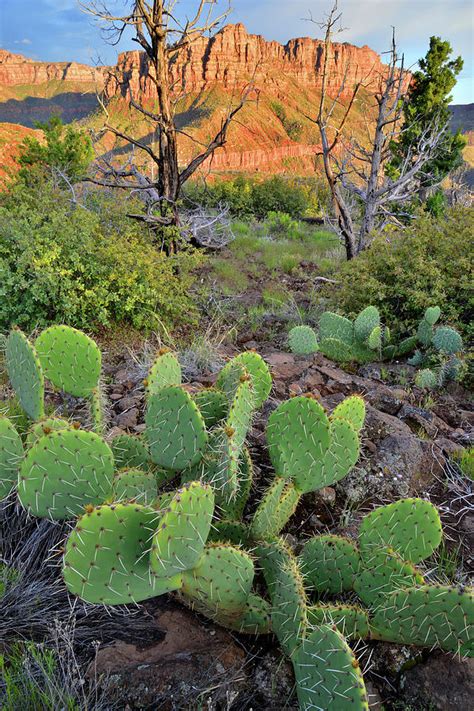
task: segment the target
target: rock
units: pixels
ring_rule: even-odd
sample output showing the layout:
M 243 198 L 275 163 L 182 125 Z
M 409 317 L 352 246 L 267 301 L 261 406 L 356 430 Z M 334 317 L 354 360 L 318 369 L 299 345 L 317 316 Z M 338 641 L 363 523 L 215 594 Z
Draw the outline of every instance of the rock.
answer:
M 423 492 L 432 481 L 434 475 L 442 475 L 442 465 L 433 453 L 431 443 L 417 438 L 412 435 L 391 434 L 384 439 L 379 445 L 373 467 L 384 475 L 391 483 L 392 493 L 403 497 Z
M 120 414 L 116 417 L 116 421 L 118 426 L 125 429 L 129 429 L 134 428 L 137 424 L 139 413 L 138 408 L 133 408 Z
M 416 708 L 431 709 L 435 711 L 467 711 L 471 708 L 474 697 L 474 658 L 461 660 L 443 653 L 433 653 L 425 663 L 420 663 L 411 669 L 403 673 L 401 683 L 402 695 L 407 704 L 413 704 Z
M 135 397 L 130 396 L 120 399 L 117 403 L 116 408 L 121 412 L 125 412 L 134 408 L 137 408 L 140 404 L 140 397 Z
M 207 698 L 224 701 L 231 695 L 236 699 L 243 687 L 246 675 L 243 668 L 245 659 L 244 651 L 225 630 L 206 625 L 193 613 L 184 609 L 176 608 L 158 612 L 150 623 L 163 632 L 164 637 L 161 641 L 145 646 L 118 641 L 98 651 L 96 658 L 88 670 L 88 677 L 99 678 L 101 674 L 107 675 L 109 692 L 120 699 L 120 708 L 139 709 L 158 709 L 166 711 L 178 708 L 194 708 L 198 697 L 206 691 L 204 708 L 216 708 L 207 704 Z
M 110 442 L 111 441 L 116 437 L 126 433 L 124 429 L 123 429 L 119 427 L 115 426 L 108 430 L 106 437 L 106 440 Z
M 255 666 L 251 681 L 256 697 L 250 708 L 261 711 L 275 711 L 279 709 L 284 709 L 289 711 L 298 709 L 298 704 L 295 698 L 291 701 L 294 684 L 294 675 L 291 663 L 278 652 L 271 650 L 258 660 Z
M 365 679 L 365 685 L 366 687 L 370 711 L 384 711 L 385 708 L 383 703 L 382 698 L 376 686 L 369 680 Z
M 449 432 L 451 428 L 440 418 L 431 411 L 416 407 L 405 402 L 397 414 L 398 418 L 410 425 L 423 429 L 430 437 L 434 438 L 441 432 Z

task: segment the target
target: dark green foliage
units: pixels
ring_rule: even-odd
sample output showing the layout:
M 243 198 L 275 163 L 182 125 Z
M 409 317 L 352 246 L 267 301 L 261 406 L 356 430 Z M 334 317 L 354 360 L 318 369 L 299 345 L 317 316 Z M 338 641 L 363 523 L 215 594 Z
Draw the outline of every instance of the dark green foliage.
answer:
M 94 155 L 91 139 L 84 131 L 71 125 L 65 126 L 59 116 L 54 116 L 44 123 L 37 123 L 36 128 L 42 130 L 44 139 L 41 143 L 36 137 L 27 136 L 20 146 L 18 155 L 16 159 L 20 166 L 16 180 L 29 184 L 42 180 L 48 172 L 57 172 L 59 181 L 66 182 L 59 173 L 64 174 L 70 182 L 74 183 L 85 175 Z
M 2 298 L 0 302 L 0 328 L 6 330 L 13 324 L 29 329 L 60 322 L 81 328 L 92 329 L 117 323 L 127 323 L 137 328 L 152 329 L 192 322 L 196 312 L 189 295 L 191 272 L 200 259 L 194 251 L 183 251 L 169 258 L 155 248 L 145 230 L 125 216 L 126 206 L 106 195 L 94 196 L 85 207 L 71 205 L 70 196 L 47 183 L 34 188 L 17 186 L 12 192 L 0 199 L 0 269 L 2 273 Z
M 440 307 L 444 320 L 457 328 L 468 341 L 473 333 L 472 313 L 474 309 L 474 297 L 472 287 L 472 235 L 474 231 L 474 213 L 469 208 L 458 207 L 447 210 L 445 217 L 437 220 L 427 215 L 421 216 L 404 230 L 394 229 L 377 237 L 369 248 L 356 259 L 344 265 L 337 277 L 341 285 L 335 294 L 332 286 L 331 298 L 336 299 L 343 313 L 355 315 L 369 303 L 379 308 L 383 322 L 390 324 L 395 334 L 414 332 L 427 307 L 436 304 Z

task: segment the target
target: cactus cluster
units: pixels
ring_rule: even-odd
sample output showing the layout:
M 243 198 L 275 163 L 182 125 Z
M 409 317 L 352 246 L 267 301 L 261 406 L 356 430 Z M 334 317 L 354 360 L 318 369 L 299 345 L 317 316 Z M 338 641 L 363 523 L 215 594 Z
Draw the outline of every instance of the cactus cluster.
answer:
M 325 312 L 321 317 L 319 326 L 320 348 L 323 354 L 330 358 L 339 362 L 347 362 L 354 361 L 360 363 L 365 363 L 380 359 L 382 355 L 382 347 L 387 343 L 388 333 L 381 325 L 380 315 L 377 308 L 373 306 L 367 306 L 357 317 L 354 322 L 337 314 L 330 312 Z
M 213 387 L 191 393 L 182 383 L 179 362 L 171 351 L 160 350 L 145 381 L 146 431 L 140 436 L 122 434 L 108 443 L 100 432 L 83 430 L 73 421 L 44 416 L 44 379 L 74 395 L 90 398 L 99 385 L 100 361 L 90 339 L 62 326 L 37 337 L 38 349 L 16 330 L 10 337 L 10 353 L 20 353 L 27 375 L 21 378 L 21 365 L 10 359 L 9 371 L 21 402 L 33 421 L 23 441 L 7 418 L 0 418 L 0 498 L 15 489 L 19 503 L 34 516 L 75 520 L 64 547 L 62 576 L 69 591 L 90 603 L 113 605 L 138 602 L 165 593 L 174 593 L 184 604 L 230 629 L 249 634 L 274 633 L 294 666 L 301 709 L 368 709 L 363 677 L 346 638 L 373 638 L 438 647 L 471 654 L 472 594 L 467 590 L 428 585 L 416 565 L 428 557 L 440 543 L 442 533 L 438 512 L 429 502 L 411 498 L 375 510 L 363 519 L 357 541 L 327 534 L 308 539 L 298 557 L 279 536 L 304 495 L 340 481 L 357 464 L 366 405 L 360 396 L 347 397 L 329 414 L 312 396 L 298 396 L 280 404 L 269 417 L 266 433 L 268 452 L 275 472 L 253 510 L 249 499 L 255 473 L 246 441 L 255 414 L 270 394 L 271 378 L 267 365 L 256 352 L 243 353 L 227 362 Z M 378 339 L 373 313 L 356 321 L 358 337 L 375 343 Z M 342 600 L 330 601 L 330 597 L 343 594 Z M 255 576 L 262 569 L 263 580 Z
M 430 307 L 426 311 L 418 327 L 417 334 L 417 342 L 420 347 L 408 361 L 412 365 L 419 367 L 415 377 L 415 384 L 419 387 L 426 390 L 433 390 L 442 387 L 458 378 L 462 370 L 463 362 L 460 357 L 463 350 L 463 342 L 461 336 L 454 328 L 447 326 L 435 326 L 439 319 L 441 314 L 439 307 Z

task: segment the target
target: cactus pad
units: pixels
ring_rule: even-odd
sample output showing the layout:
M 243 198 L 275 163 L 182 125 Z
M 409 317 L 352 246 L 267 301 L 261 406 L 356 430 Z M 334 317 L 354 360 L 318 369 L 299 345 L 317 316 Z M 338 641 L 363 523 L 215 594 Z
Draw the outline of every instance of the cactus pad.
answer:
M 158 493 L 158 489 L 156 479 L 154 475 L 139 469 L 129 469 L 118 472 L 115 476 L 113 483 L 113 497 L 114 501 L 127 501 L 132 500 L 144 505 L 150 505 L 156 500 Z
M 144 441 L 139 437 L 127 434 L 122 434 L 114 438 L 111 442 L 111 447 L 115 461 L 115 465 L 117 469 L 125 468 L 142 469 L 145 471 L 149 468 L 150 460 L 150 454 Z
M 207 442 L 207 435 L 203 418 L 191 397 L 183 388 L 175 386 L 169 386 L 150 396 L 145 417 L 146 425 L 146 430 L 152 461 L 165 469 L 181 470 L 198 462 L 201 458 L 205 450 Z
M 21 439 L 14 426 L 6 417 L 0 416 L 0 500 L 6 497 L 17 483 L 20 464 L 23 457 L 23 448 Z
M 40 334 L 36 340 L 35 345 L 45 376 L 57 387 L 73 396 L 82 397 L 88 396 L 98 384 L 101 370 L 101 353 L 95 341 L 82 332 L 68 326 L 59 325 L 49 327 Z
M 208 539 L 209 542 L 227 542 L 236 545 L 242 545 L 247 546 L 250 541 L 250 532 L 248 527 L 244 524 L 237 521 L 221 520 L 213 523 L 211 529 Z
M 354 331 L 356 339 L 362 343 L 366 343 L 372 335 L 375 329 L 379 329 L 379 336 L 381 336 L 380 327 L 380 315 L 378 309 L 374 306 L 368 306 L 362 311 L 358 315 L 354 323 Z
M 255 405 L 255 396 L 251 381 L 248 379 L 240 383 L 231 404 L 228 416 L 226 422 L 226 430 L 233 430 L 232 438 L 235 446 L 239 452 L 241 451 L 251 424 Z
M 472 632 L 474 628 L 474 598 L 472 588 L 454 587 L 439 585 L 420 586 L 394 592 L 376 612 L 372 621 L 372 636 L 377 639 L 429 647 L 437 646 L 442 649 L 474 657 L 474 638 Z
M 117 604 L 135 603 L 179 588 L 181 584 L 181 576 L 166 579 L 159 579 L 152 575 L 149 568 L 149 553 L 151 539 L 158 522 L 157 514 L 153 510 L 136 504 L 124 503 L 96 507 L 79 518 L 66 543 L 63 565 L 63 576 L 69 591 L 90 603 Z
M 302 711 L 369 711 L 369 705 L 362 674 L 354 654 L 340 633 L 328 626 L 322 625 L 313 630 L 307 637 L 303 639 L 292 660 L 296 678 L 299 707 Z
M 459 333 L 453 328 L 444 326 L 436 329 L 432 339 L 433 346 L 441 353 L 448 355 L 453 355 L 462 351 L 463 349 L 463 342 Z
M 321 340 L 320 349 L 323 354 L 328 358 L 337 362 L 348 363 L 354 360 L 354 351 L 352 346 L 336 338 L 326 338 Z
M 65 419 L 52 417 L 50 418 L 46 418 L 34 423 L 28 432 L 26 440 L 26 449 L 28 449 L 34 445 L 38 440 L 46 434 L 48 434 L 52 431 L 58 431 L 68 429 L 73 429 L 74 427 L 73 423 Z
M 271 632 L 271 609 L 270 605 L 266 600 L 259 596 L 251 593 L 240 616 L 235 621 L 227 619 L 224 621 L 226 626 L 241 633 L 254 635 L 267 634 Z
M 387 596 L 396 590 L 411 587 L 417 584 L 423 584 L 424 580 L 421 574 L 411 562 L 403 560 L 392 548 L 379 548 L 370 554 L 371 557 L 365 556 L 360 569 L 354 580 L 354 590 L 366 605 L 376 608 L 386 600 Z
M 301 355 L 309 355 L 319 351 L 318 343 L 315 331 L 310 326 L 300 325 L 291 329 L 288 335 L 288 343 L 291 351 L 296 354 Z
M 415 378 L 415 385 L 422 389 L 431 390 L 435 389 L 438 385 L 438 378 L 435 372 L 429 368 L 425 368 L 417 372 Z
M 202 555 L 196 566 L 183 574 L 183 582 L 182 593 L 185 599 L 196 609 L 212 619 L 218 617 L 220 622 L 237 620 L 244 611 L 252 586 L 254 575 L 254 564 L 250 555 L 244 551 L 228 544 L 222 543 L 213 543 L 206 546 Z
M 215 388 L 207 388 L 199 391 L 192 396 L 204 420 L 206 427 L 209 429 L 219 424 L 227 415 L 229 407 L 229 403 L 225 394 Z
M 343 419 L 350 423 L 357 433 L 363 428 L 366 412 L 365 403 L 362 397 L 355 395 L 347 398 L 340 403 L 333 411 L 330 419 Z
M 319 593 L 326 593 L 337 594 L 352 589 L 355 576 L 359 570 L 360 560 L 359 551 L 352 541 L 343 537 L 332 535 L 322 535 L 311 538 L 304 546 L 300 555 L 301 567 L 307 583 Z
M 219 498 L 219 505 L 222 513 L 227 518 L 233 520 L 237 520 L 241 519 L 250 494 L 253 480 L 253 464 L 248 450 L 245 446 L 242 450 L 238 463 L 237 482 L 237 490 L 234 496 L 226 500 L 222 497 Z
M 418 498 L 410 498 L 401 500 L 378 508 L 364 517 L 360 528 L 359 539 L 362 557 L 366 558 L 371 556 L 373 552 L 384 546 L 394 549 L 403 559 L 417 563 L 430 556 L 439 545 L 442 538 L 442 526 L 437 508 L 429 502 Z
M 354 328 L 352 322 L 348 319 L 332 312 L 326 312 L 321 315 L 319 326 L 319 334 L 321 340 L 331 339 L 335 339 L 348 345 L 351 345 L 354 339 Z
M 173 386 L 179 386 L 182 382 L 182 376 L 181 367 L 175 355 L 166 349 L 162 349 L 158 354 L 149 371 L 146 382 L 146 390 L 147 396 L 157 393 L 164 387 Z
M 273 482 L 265 494 L 254 515 L 251 526 L 251 534 L 254 540 L 261 541 L 270 540 L 279 534 L 295 511 L 301 496 L 293 484 L 286 479 L 277 477 Z
M 111 495 L 113 474 L 113 455 L 107 444 L 95 433 L 78 430 L 60 430 L 44 436 L 31 447 L 21 465 L 18 489 L 18 495 L 21 505 L 37 516 L 63 520 L 79 514 L 86 504 L 100 504 Z
M 360 452 L 360 446 L 358 434 L 346 419 L 335 418 L 330 420 L 330 447 L 325 453 L 320 464 L 320 469 L 316 478 L 309 482 L 302 490 L 309 491 L 331 485 L 342 479 L 350 472 L 357 462 Z
M 382 330 L 381 326 L 376 326 L 372 331 L 369 336 L 367 340 L 367 344 L 370 349 L 376 351 L 380 351 L 382 344 Z
M 427 348 L 431 344 L 434 332 L 433 326 L 426 320 L 422 319 L 418 325 L 417 334 L 417 341 Z
M 214 495 L 210 486 L 199 482 L 190 482 L 177 491 L 163 515 L 153 538 L 151 554 L 151 568 L 158 577 L 169 577 L 194 567 L 202 556 L 205 544 L 210 530 L 214 507 Z
M 36 350 L 24 334 L 19 329 L 13 329 L 7 339 L 5 352 L 7 372 L 12 386 L 23 409 L 29 417 L 35 420 L 42 418 L 44 414 L 44 374 Z
M 436 324 L 439 319 L 441 315 L 441 310 L 439 306 L 433 307 L 428 307 L 425 312 L 424 316 L 424 320 L 428 322 L 432 326 Z
M 324 624 L 334 626 L 343 634 L 345 638 L 352 639 L 354 638 L 365 639 L 369 637 L 369 623 L 367 611 L 362 608 L 355 605 L 342 604 L 338 605 L 321 605 L 310 606 L 307 611 L 308 617 L 308 624 L 312 626 L 318 626 Z
M 278 475 L 292 478 L 301 490 L 311 490 L 319 487 L 314 485 L 320 472 L 320 463 L 329 446 L 330 439 L 329 430 L 329 422 L 325 412 L 319 403 L 310 398 L 300 396 L 284 402 L 272 413 L 269 419 L 267 429 L 267 440 L 270 456 L 273 464 Z
M 271 375 L 268 366 L 263 359 L 258 353 L 252 351 L 248 351 L 239 354 L 226 364 L 219 375 L 216 385 L 219 389 L 224 390 L 231 400 L 233 396 L 225 386 L 225 379 L 234 372 L 237 365 L 237 372 L 246 372 L 250 376 L 255 396 L 255 407 L 260 408 L 268 397 L 271 391 L 272 381 Z

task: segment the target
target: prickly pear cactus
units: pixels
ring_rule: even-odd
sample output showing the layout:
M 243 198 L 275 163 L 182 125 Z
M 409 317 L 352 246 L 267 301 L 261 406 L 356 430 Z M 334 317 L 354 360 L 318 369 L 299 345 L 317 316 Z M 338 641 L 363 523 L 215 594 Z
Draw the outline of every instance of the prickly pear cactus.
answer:
M 329 448 L 330 440 L 329 422 L 326 413 L 320 404 L 311 398 L 300 396 L 284 402 L 272 413 L 269 419 L 266 433 L 269 453 L 277 475 L 292 479 L 303 492 L 319 487 L 317 482 L 320 475 L 321 461 Z
M 181 591 L 184 600 L 196 610 L 222 624 L 226 624 L 238 621 L 245 610 L 252 586 L 255 572 L 253 558 L 242 549 L 223 543 L 211 543 L 206 546 L 202 555 L 193 569 L 186 571 L 183 575 L 183 585 Z
M 292 659 L 296 679 L 298 700 L 301 711 L 312 711 L 316 709 L 327 711 L 368 711 L 369 707 L 367 695 L 362 674 L 354 654 L 341 634 L 327 625 L 321 625 L 312 630 L 302 641 Z
M 247 351 L 238 355 L 228 362 L 221 371 L 216 382 L 216 387 L 226 393 L 229 399 L 232 400 L 239 383 L 241 376 L 246 373 L 250 376 L 255 396 L 255 407 L 260 408 L 268 397 L 270 393 L 272 384 L 271 374 L 267 365 L 263 359 L 258 353 L 251 351 Z
M 204 421 L 196 405 L 189 394 L 182 387 L 174 386 L 167 386 L 149 397 L 145 418 L 146 426 L 146 432 L 152 461 L 162 468 L 174 470 L 182 470 L 197 463 L 201 458 L 206 448 L 208 439 Z
M 372 620 L 372 637 L 402 644 L 412 644 L 424 647 L 437 647 L 463 655 L 474 656 L 474 639 L 472 632 L 474 625 L 474 598 L 472 588 L 456 587 L 440 585 L 426 585 L 397 591 L 388 597 L 382 606 L 376 610 Z
M 420 388 L 428 390 L 435 390 L 438 386 L 438 378 L 435 372 L 429 368 L 425 368 L 417 372 L 415 378 L 415 385 Z
M 315 331 L 310 326 L 300 325 L 291 329 L 288 335 L 288 343 L 291 351 L 296 354 L 301 355 L 311 355 L 319 350 L 317 338 Z
M 68 429 L 79 429 L 79 423 L 74 423 L 62 418 L 52 418 L 45 418 L 33 424 L 27 434 L 26 441 L 26 447 L 27 451 L 31 447 L 43 436 L 53 431 L 58 431 Z
M 330 339 L 335 339 L 349 346 L 351 346 L 354 340 L 354 327 L 352 322 L 348 319 L 332 312 L 326 312 L 322 314 L 319 325 L 319 335 L 321 340 Z
M 114 465 L 112 452 L 106 443 L 95 433 L 73 429 L 56 431 L 43 436 L 30 448 L 22 462 L 19 476 L 18 497 L 22 506 L 35 516 L 57 519 L 67 519 L 78 515 L 87 504 L 101 504 L 111 495 Z
M 380 315 L 378 309 L 374 306 L 368 306 L 362 311 L 358 315 L 354 323 L 354 333 L 357 340 L 362 343 L 366 343 L 373 333 L 374 329 L 380 329 Z
M 181 585 L 181 576 L 177 575 L 171 578 L 158 578 L 150 571 L 149 560 L 149 552 L 153 535 L 159 520 L 158 514 L 151 509 L 135 503 L 118 503 L 95 507 L 90 506 L 78 520 L 74 528 L 67 539 L 63 561 L 63 577 L 69 591 L 87 602 L 115 605 L 120 604 L 134 603 L 178 589 Z
M 266 600 L 258 595 L 251 593 L 248 598 L 240 615 L 236 620 L 227 618 L 225 622 L 227 627 L 241 633 L 254 635 L 267 634 L 271 632 L 271 606 Z
M 36 339 L 35 346 L 46 378 L 52 382 L 58 388 L 76 397 L 87 397 L 98 386 L 101 369 L 101 353 L 95 341 L 82 332 L 68 326 L 60 325 L 47 328 Z
M 276 477 L 272 484 L 266 492 L 255 513 L 250 528 L 251 535 L 255 541 L 261 541 L 270 540 L 279 534 L 295 511 L 300 499 L 300 494 L 296 489 L 293 483 L 282 477 Z
M 251 425 L 252 419 L 254 413 L 256 400 L 250 376 L 242 376 L 243 380 L 238 386 L 230 407 L 229 413 L 225 425 L 225 429 L 232 432 L 232 437 L 236 448 L 240 452 L 244 444 L 248 432 Z
M 337 362 L 348 363 L 354 360 L 354 353 L 353 346 L 335 338 L 326 338 L 321 341 L 320 350 L 329 359 Z
M 439 319 L 441 315 L 441 310 L 439 306 L 435 306 L 433 307 L 428 307 L 425 312 L 424 316 L 424 320 L 432 326 L 436 324 Z
M 151 505 L 156 499 L 158 495 L 158 488 L 155 476 L 140 469 L 128 469 L 124 470 L 119 470 L 116 474 L 113 481 L 113 500 L 117 502 L 128 501 L 134 501 L 140 504 L 147 505 Z
M 350 472 L 357 462 L 360 452 L 360 444 L 358 434 L 347 420 L 338 418 L 330 419 L 330 447 L 325 453 L 320 464 L 320 471 L 316 480 L 307 484 L 308 488 L 304 488 L 303 491 L 309 491 L 332 485 L 343 478 Z
M 362 564 L 354 580 L 354 590 L 365 604 L 373 609 L 384 603 L 387 597 L 395 590 L 411 587 L 418 584 L 423 584 L 424 580 L 421 572 L 416 569 L 412 562 L 403 560 L 393 549 L 380 547 L 376 550 L 373 550 L 362 558 Z
M 175 386 L 181 385 L 182 381 L 182 376 L 181 367 L 175 355 L 168 348 L 162 348 L 159 352 L 149 371 L 145 384 L 147 396 L 153 395 L 163 388 L 174 385 Z
M 190 482 L 177 491 L 162 517 L 153 538 L 150 558 L 152 571 L 159 577 L 171 577 L 186 570 L 193 568 L 201 558 L 210 529 L 212 517 L 214 512 L 214 495 L 211 486 L 198 482 Z
M 341 604 L 334 605 L 328 604 L 319 604 L 308 607 L 307 613 L 309 626 L 330 625 L 331 627 L 335 626 L 342 635 L 347 639 L 367 639 L 369 636 L 369 619 L 367 611 L 357 605 Z
M 430 556 L 440 544 L 442 537 L 442 528 L 439 514 L 437 508 L 429 502 L 418 498 L 408 498 L 383 506 L 379 507 L 364 517 L 359 532 L 359 541 L 362 558 L 370 558 L 374 552 L 378 551 L 383 547 L 390 547 L 400 555 L 402 559 L 417 563 Z
M 193 399 L 197 406 L 204 420 L 207 429 L 210 429 L 221 423 L 227 416 L 229 408 L 229 403 L 225 393 L 214 388 L 205 388 L 193 394 Z
M 247 448 L 243 447 L 238 463 L 237 480 L 237 489 L 235 495 L 228 499 L 220 496 L 219 504 L 220 511 L 222 516 L 231 520 L 237 521 L 241 519 L 250 494 L 253 480 L 253 465 L 250 454 Z
M 333 535 L 321 535 L 309 539 L 302 549 L 300 556 L 300 563 L 305 580 L 310 587 L 319 593 L 326 593 L 337 594 L 347 591 L 352 590 L 355 577 L 359 570 L 360 564 L 360 554 L 355 544 L 347 538 Z
M 116 469 L 128 468 L 139 469 L 147 471 L 151 462 L 149 450 L 144 440 L 137 436 L 126 434 L 122 434 L 114 438 L 110 444 L 114 457 Z
M 453 328 L 445 326 L 440 326 L 435 331 L 432 340 L 432 344 L 436 350 L 445 355 L 453 355 L 462 351 L 463 349 L 463 342 L 459 333 Z
M 7 338 L 5 356 L 8 375 L 22 408 L 31 419 L 38 420 L 44 416 L 44 375 L 36 349 L 19 329 L 13 329 Z
M 345 398 L 333 411 L 330 419 L 344 419 L 351 425 L 356 432 L 359 432 L 363 427 L 365 419 L 366 410 L 363 398 L 357 395 L 356 395 Z
M 20 465 L 24 453 L 21 439 L 12 423 L 6 417 L 0 416 L 0 500 L 5 498 L 17 484 Z

